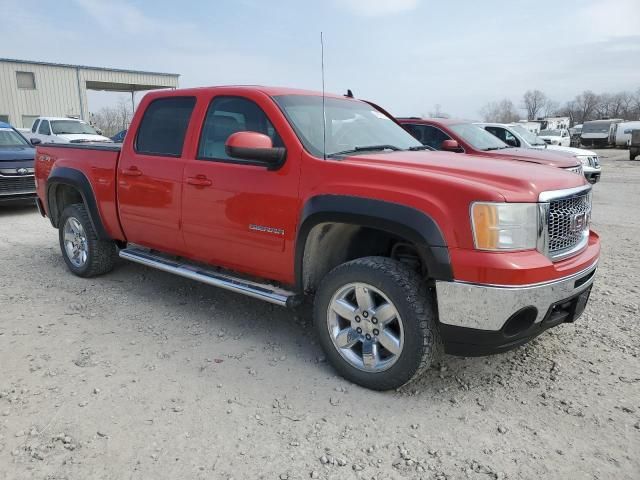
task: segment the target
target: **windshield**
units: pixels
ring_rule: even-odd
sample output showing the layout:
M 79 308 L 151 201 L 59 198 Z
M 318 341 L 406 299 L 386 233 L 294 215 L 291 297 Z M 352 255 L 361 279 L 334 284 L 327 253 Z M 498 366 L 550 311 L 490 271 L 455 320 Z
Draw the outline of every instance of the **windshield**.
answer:
M 22 136 L 12 129 L 8 128 L 0 128 L 0 147 L 17 147 L 30 146 L 29 142 L 26 141 Z
M 514 131 L 520 135 L 525 141 L 527 143 L 533 146 L 543 146 L 547 144 L 540 138 L 525 128 L 519 125 L 515 125 L 510 127 Z
M 89 125 L 83 122 L 71 120 L 55 120 L 51 121 L 52 134 L 86 134 L 97 135 L 97 132 Z
M 561 136 L 561 132 L 558 130 L 542 130 L 539 132 L 539 136 Z
M 583 124 L 582 133 L 608 133 L 610 128 L 610 122 L 590 122 Z
M 356 150 L 364 152 L 370 150 L 404 150 L 414 147 L 421 147 L 421 143 L 391 119 L 365 102 L 336 98 L 325 98 L 326 138 L 326 156 L 333 155 L 343 152 L 358 153 Z M 322 97 L 303 95 L 284 95 L 274 97 L 306 149 L 315 156 L 322 157 L 324 151 Z
M 476 125 L 465 123 L 460 124 L 451 125 L 450 128 L 465 141 L 475 148 L 482 151 L 501 149 L 511 147 L 492 134 L 480 127 Z

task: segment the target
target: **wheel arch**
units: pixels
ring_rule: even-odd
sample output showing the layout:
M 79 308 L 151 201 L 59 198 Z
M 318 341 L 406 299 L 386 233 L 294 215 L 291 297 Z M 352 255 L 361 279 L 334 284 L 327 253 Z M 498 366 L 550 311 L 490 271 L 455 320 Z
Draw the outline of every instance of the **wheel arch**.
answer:
M 79 203 L 78 199 L 86 206 L 90 221 L 99 239 L 104 240 L 112 240 L 105 228 L 99 214 L 94 193 L 89 180 L 84 173 L 79 170 L 67 167 L 58 167 L 53 170 L 47 180 L 46 191 L 47 210 L 49 214 L 50 221 L 55 228 L 59 227 L 59 219 L 62 212 L 66 206 L 72 203 Z
M 414 247 L 422 265 L 427 271 L 430 278 L 441 280 L 452 280 L 453 276 L 447 244 L 441 230 L 433 219 L 422 211 L 403 205 L 385 201 L 360 197 L 337 195 L 323 195 L 310 198 L 303 207 L 296 242 L 295 267 L 296 288 L 301 291 L 313 291 L 323 275 L 339 264 L 359 257 L 380 254 L 374 250 L 376 241 L 390 241 L 405 242 Z M 361 248 L 364 241 L 366 249 L 353 252 L 354 247 Z

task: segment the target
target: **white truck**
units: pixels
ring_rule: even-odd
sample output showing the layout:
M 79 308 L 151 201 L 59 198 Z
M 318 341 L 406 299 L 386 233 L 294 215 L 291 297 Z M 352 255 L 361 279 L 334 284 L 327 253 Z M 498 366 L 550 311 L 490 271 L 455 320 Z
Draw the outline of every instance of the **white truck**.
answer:
M 562 146 L 569 147 L 571 143 L 570 135 L 569 130 L 565 128 L 559 129 L 549 129 L 541 130 L 538 135 L 546 144 L 556 146 Z
M 31 140 L 38 139 L 43 143 L 74 143 L 99 142 L 112 143 L 111 139 L 101 135 L 90 125 L 80 119 L 59 117 L 38 117 L 34 122 L 31 129 Z
M 543 139 L 532 133 L 525 128 L 518 124 L 480 123 L 476 124 L 496 136 L 509 145 L 516 147 L 525 148 L 548 149 L 566 153 L 574 156 L 583 164 L 583 171 L 586 178 L 590 183 L 595 184 L 600 180 L 601 174 L 601 168 L 599 159 L 597 153 L 588 150 L 559 145 L 547 144 Z

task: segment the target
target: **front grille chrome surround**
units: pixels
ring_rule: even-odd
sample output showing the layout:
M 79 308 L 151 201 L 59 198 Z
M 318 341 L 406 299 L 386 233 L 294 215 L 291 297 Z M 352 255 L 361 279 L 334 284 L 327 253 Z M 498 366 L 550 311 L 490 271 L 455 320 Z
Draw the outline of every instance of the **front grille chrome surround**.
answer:
M 541 224 L 539 236 L 538 249 L 553 261 L 558 261 L 578 254 L 587 246 L 589 237 L 592 202 L 591 185 L 564 190 L 544 192 L 539 195 Z
M 578 165 L 580 166 L 571 167 L 564 169 L 567 171 L 581 175 L 585 174 L 584 173 L 583 167 L 582 165 Z
M 35 193 L 36 189 L 34 175 L 4 175 L 0 174 L 0 197 L 6 197 L 16 195 L 28 194 Z

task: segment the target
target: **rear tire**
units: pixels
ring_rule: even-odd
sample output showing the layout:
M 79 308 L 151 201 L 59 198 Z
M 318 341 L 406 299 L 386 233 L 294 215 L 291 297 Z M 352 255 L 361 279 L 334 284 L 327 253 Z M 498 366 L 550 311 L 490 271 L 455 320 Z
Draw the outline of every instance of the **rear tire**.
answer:
M 317 290 L 314 305 L 314 325 L 321 344 L 331 364 L 345 378 L 364 387 L 376 390 L 386 390 L 398 388 L 414 379 L 440 359 L 443 351 L 431 294 L 419 275 L 398 261 L 383 257 L 365 257 L 342 264 L 327 274 Z
M 63 211 L 58 224 L 60 245 L 63 257 L 70 271 L 80 277 L 91 277 L 103 274 L 112 270 L 116 259 L 116 244 L 112 241 L 102 240 L 98 238 L 84 204 L 73 204 L 66 207 Z

